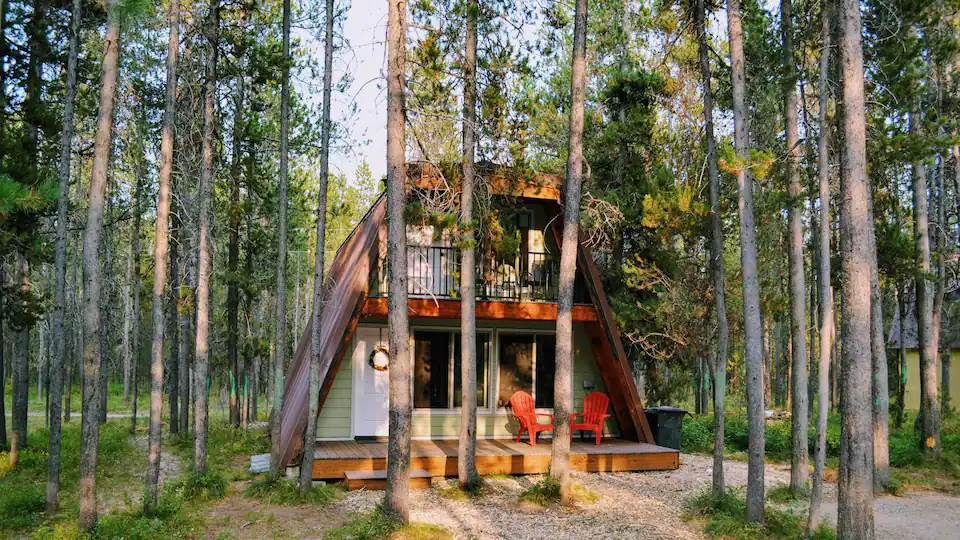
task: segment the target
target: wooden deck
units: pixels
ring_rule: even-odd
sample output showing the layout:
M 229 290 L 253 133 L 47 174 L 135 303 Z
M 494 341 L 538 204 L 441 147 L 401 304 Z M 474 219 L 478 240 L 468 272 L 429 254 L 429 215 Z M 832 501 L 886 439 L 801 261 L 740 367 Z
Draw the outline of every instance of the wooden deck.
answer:
M 671 470 L 679 467 L 679 453 L 675 450 L 654 445 L 617 439 L 606 439 L 598 446 L 592 441 L 573 440 L 571 447 L 571 466 L 576 470 L 592 472 Z M 487 440 L 477 440 L 476 466 L 481 475 L 501 473 L 515 475 L 548 473 L 551 457 L 550 439 L 542 440 L 534 447 L 523 441 L 519 443 L 510 440 Z M 386 470 L 387 443 L 383 442 L 359 443 L 352 441 L 318 442 L 313 470 L 313 479 L 342 480 L 346 471 Z M 457 476 L 458 440 L 415 440 L 412 444 L 411 468 L 425 470 L 433 476 Z

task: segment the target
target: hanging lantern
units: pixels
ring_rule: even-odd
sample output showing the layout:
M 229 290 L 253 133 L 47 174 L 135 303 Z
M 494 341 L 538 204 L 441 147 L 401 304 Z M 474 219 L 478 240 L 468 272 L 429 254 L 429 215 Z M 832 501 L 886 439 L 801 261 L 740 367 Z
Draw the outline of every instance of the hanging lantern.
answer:
M 369 358 L 369 363 L 372 368 L 378 371 L 387 371 L 389 367 L 390 357 L 387 346 L 380 344 L 374 349 Z

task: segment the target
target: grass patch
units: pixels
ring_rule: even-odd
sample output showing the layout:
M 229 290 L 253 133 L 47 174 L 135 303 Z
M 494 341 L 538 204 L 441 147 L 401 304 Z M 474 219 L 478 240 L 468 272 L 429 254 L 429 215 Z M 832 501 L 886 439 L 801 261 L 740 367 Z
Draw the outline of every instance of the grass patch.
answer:
M 20 452 L 17 467 L 9 466 L 9 453 L 0 452 L 0 463 L 4 464 L 0 474 L 0 536 L 18 536 L 39 526 L 55 524 L 57 520 L 72 519 L 77 511 L 77 485 L 79 473 L 80 439 L 80 421 L 63 424 L 61 436 L 61 477 L 60 504 L 61 512 L 57 515 L 49 515 L 44 512 L 45 489 L 47 474 L 49 431 L 42 427 L 37 427 L 28 432 L 27 447 Z M 145 456 L 133 448 L 125 425 L 115 422 L 109 422 L 101 427 L 97 478 L 99 493 L 116 492 L 117 486 L 133 482 L 139 489 L 138 475 L 145 465 Z
M 527 502 L 543 506 L 551 505 L 560 503 L 560 483 L 552 477 L 548 475 L 522 492 L 519 496 L 520 502 Z M 580 503 L 593 504 L 599 500 L 599 496 L 583 487 L 578 484 L 571 484 L 570 503 Z
M 220 499 L 226 496 L 228 487 L 227 479 L 217 471 L 211 471 L 201 474 L 191 471 L 186 477 L 179 481 L 173 483 L 173 488 L 184 501 L 197 502 L 203 502 Z
M 741 493 L 728 491 L 725 495 L 715 498 L 711 492 L 705 492 L 688 503 L 685 517 L 692 519 L 701 519 L 707 522 L 703 531 L 712 537 L 740 540 L 793 539 L 804 537 L 806 522 L 806 514 L 766 506 L 764 516 L 764 523 L 758 524 L 745 522 L 746 504 Z M 822 523 L 814 532 L 813 540 L 835 540 L 836 532 Z
M 233 428 L 226 420 L 211 422 L 208 432 L 207 459 L 208 469 L 222 471 L 228 481 L 250 480 L 251 476 L 247 471 L 251 455 L 262 454 L 270 451 L 270 443 L 264 428 L 244 432 Z M 169 437 L 168 448 L 186 462 L 192 462 L 194 452 L 192 435 L 188 432 Z
M 298 484 L 280 477 L 272 477 L 267 474 L 264 478 L 253 480 L 244 493 L 249 497 L 255 498 L 271 504 L 292 506 L 299 505 L 326 505 L 340 498 L 342 494 L 342 490 L 333 485 L 326 484 L 314 485 L 309 493 L 304 494 L 300 492 Z
M 772 503 L 779 504 L 784 504 L 808 499 L 810 495 L 809 491 L 806 486 L 798 493 L 794 493 L 787 484 L 779 484 L 767 490 L 765 494 L 765 500 Z
M 440 540 L 452 537 L 454 533 L 444 528 L 436 525 L 419 523 L 402 524 L 383 513 L 382 509 L 379 505 L 375 510 L 368 512 L 351 514 L 352 520 L 341 527 L 327 531 L 324 538 L 335 540 L 377 540 L 381 539 L 402 540 Z
M 482 496 L 484 491 L 484 487 L 483 480 L 479 478 L 465 486 L 461 486 L 458 480 L 451 481 L 448 486 L 439 486 L 435 489 L 440 497 L 452 500 L 464 501 L 473 498 L 478 498 Z
M 490 474 L 484 475 L 481 477 L 486 480 L 508 480 L 514 478 L 510 475 L 505 473 L 494 473 Z

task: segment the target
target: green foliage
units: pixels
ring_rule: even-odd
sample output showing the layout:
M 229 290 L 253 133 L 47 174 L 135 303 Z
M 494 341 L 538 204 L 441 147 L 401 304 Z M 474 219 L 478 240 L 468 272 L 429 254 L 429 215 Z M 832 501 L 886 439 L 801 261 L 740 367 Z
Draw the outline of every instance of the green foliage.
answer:
M 741 540 L 794 539 L 803 537 L 806 523 L 806 515 L 768 506 L 764 510 L 764 522 L 760 524 L 745 522 L 746 506 L 742 493 L 729 490 L 722 496 L 716 497 L 710 492 L 705 492 L 687 503 L 686 518 L 706 520 L 705 533 L 714 537 Z M 836 538 L 836 532 L 822 523 L 814 532 L 813 538 L 819 540 L 831 540 Z
M 519 496 L 520 502 L 527 502 L 543 506 L 560 503 L 560 483 L 551 476 L 547 475 L 540 480 L 523 491 Z M 590 504 L 594 503 L 599 500 L 599 496 L 583 487 L 577 484 L 572 484 L 570 496 L 571 502 L 580 502 Z
M 710 414 L 696 417 L 689 417 L 684 420 L 681 433 L 681 450 L 685 452 L 711 453 L 713 449 L 714 433 L 714 420 Z M 790 461 L 792 443 L 790 421 L 789 419 L 766 423 L 766 458 L 778 461 Z M 749 436 L 747 418 L 728 415 L 725 420 L 724 433 L 725 450 L 729 452 L 744 452 L 748 450 Z M 840 425 L 838 416 L 831 416 L 828 422 L 827 441 L 827 458 L 839 457 L 839 435 Z M 808 451 L 813 452 L 816 447 L 816 431 L 815 424 L 811 424 L 808 436 Z M 891 457 L 893 454 L 893 444 L 894 434 L 891 434 Z
M 175 488 L 178 493 L 185 501 L 196 502 L 204 502 L 225 497 L 227 493 L 228 484 L 226 478 L 218 472 L 214 471 L 208 471 L 202 475 L 195 472 L 191 472 L 182 480 L 178 482 Z
M 449 538 L 453 536 L 452 532 L 440 526 L 418 523 L 412 523 L 404 525 L 388 516 L 383 512 L 382 507 L 378 505 L 374 511 L 351 514 L 352 520 L 341 527 L 327 531 L 324 537 L 333 540 L 370 540 L 393 539 L 418 540 L 439 540 Z
M 301 505 L 305 504 L 318 505 L 326 505 L 336 500 L 342 496 L 342 490 L 335 486 L 327 484 L 314 485 L 310 491 L 305 494 L 300 491 L 298 484 L 278 476 L 273 478 L 268 474 L 262 478 L 253 480 L 245 491 L 246 495 L 275 505 Z
M 9 466 L 9 453 L 0 452 L 0 496 L 0 537 L 8 533 L 14 536 L 43 524 L 53 517 L 44 513 L 45 490 L 47 471 L 49 431 L 45 428 L 31 430 L 28 434 L 27 448 L 20 452 L 17 467 Z M 101 427 L 98 468 L 98 476 L 101 486 L 110 486 L 118 477 L 137 478 L 128 469 L 134 468 L 139 472 L 143 457 L 132 448 L 127 429 L 122 424 L 109 422 Z M 73 422 L 63 426 L 61 441 L 61 507 L 69 510 L 75 506 L 80 452 L 80 422 Z

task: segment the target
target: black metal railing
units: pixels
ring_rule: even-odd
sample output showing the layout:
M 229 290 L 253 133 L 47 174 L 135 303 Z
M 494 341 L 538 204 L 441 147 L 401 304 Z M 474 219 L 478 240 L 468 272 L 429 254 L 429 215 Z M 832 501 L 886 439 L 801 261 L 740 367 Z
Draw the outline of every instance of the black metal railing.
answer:
M 506 257 L 479 258 L 476 268 L 477 299 L 485 300 L 555 302 L 557 297 L 557 284 L 559 273 L 559 261 L 546 253 L 528 252 Z M 407 251 L 408 296 L 418 298 L 460 298 L 460 250 L 449 247 L 408 246 Z M 385 296 L 387 292 L 387 265 L 384 259 L 376 270 L 371 289 L 374 296 Z

